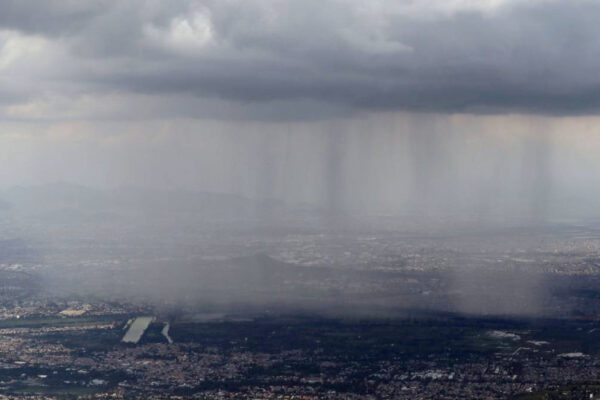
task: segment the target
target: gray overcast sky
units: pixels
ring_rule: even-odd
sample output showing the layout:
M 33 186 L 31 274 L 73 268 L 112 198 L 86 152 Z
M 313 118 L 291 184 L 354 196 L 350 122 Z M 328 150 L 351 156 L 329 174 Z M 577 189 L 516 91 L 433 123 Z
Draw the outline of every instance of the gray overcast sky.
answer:
M 87 1 L 69 0 L 0 0 L 0 110 L 4 119 L 116 118 L 120 119 L 174 116 L 223 118 L 298 119 L 347 115 L 360 110 L 415 110 L 446 113 L 463 112 L 484 113 L 515 112 L 551 114 L 594 114 L 600 108 L 600 3 L 593 0 L 420 0 L 343 0 L 170 0 Z
M 533 204 L 556 192 L 564 194 L 599 187 L 600 115 L 600 2 L 593 0 L 33 0 L 0 0 L 0 186 L 66 181 L 105 187 L 127 185 L 172 186 L 282 199 L 292 202 L 328 203 L 328 196 L 361 205 L 378 204 L 383 208 L 438 199 L 440 203 L 475 208 L 511 207 L 511 201 Z

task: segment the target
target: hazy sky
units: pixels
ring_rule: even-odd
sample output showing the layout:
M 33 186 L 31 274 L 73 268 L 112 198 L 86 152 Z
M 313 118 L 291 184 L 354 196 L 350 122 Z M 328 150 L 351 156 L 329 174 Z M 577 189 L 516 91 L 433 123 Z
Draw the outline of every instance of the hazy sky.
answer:
M 315 199 L 328 183 L 320 166 L 337 157 L 326 140 L 331 131 L 348 133 L 350 138 L 336 142 L 343 159 L 343 180 L 363 180 L 390 198 L 407 192 L 385 189 L 409 175 L 435 185 L 482 167 L 476 182 L 492 181 L 509 172 L 513 183 L 528 165 L 524 157 L 551 173 L 540 173 L 547 180 L 587 182 L 597 165 L 594 156 L 600 148 L 600 23 L 600 3 L 594 0 L 301 0 L 178 0 L 160 1 L 0 0 L 0 164 L 0 186 L 63 180 L 105 186 L 135 183 L 154 185 L 189 186 L 205 190 L 231 191 L 285 198 L 290 191 L 301 199 Z M 455 167 L 456 175 L 442 175 L 446 164 Z M 424 173 L 415 172 L 437 163 L 443 166 Z M 251 180 L 241 171 L 254 170 Z M 430 138 L 415 139 L 416 132 Z

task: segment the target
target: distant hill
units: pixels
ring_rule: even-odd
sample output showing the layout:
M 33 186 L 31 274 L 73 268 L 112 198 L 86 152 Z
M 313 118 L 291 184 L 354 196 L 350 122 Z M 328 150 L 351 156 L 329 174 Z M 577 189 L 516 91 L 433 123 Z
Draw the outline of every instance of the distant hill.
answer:
M 19 186 L 0 191 L 0 210 L 9 208 L 16 212 L 46 219 L 84 219 L 89 220 L 95 218 L 106 219 L 143 214 L 144 218 L 153 217 L 162 218 L 167 217 L 172 218 L 182 214 L 191 214 L 197 217 L 212 219 L 245 218 L 267 213 L 279 213 L 284 207 L 280 202 L 251 200 L 234 194 L 211 193 L 180 190 L 161 190 L 137 187 L 123 187 L 111 190 L 98 190 L 79 185 L 62 183 L 35 186 Z
M 12 208 L 12 204 L 9 202 L 2 199 L 0 199 L 0 212 L 9 210 Z

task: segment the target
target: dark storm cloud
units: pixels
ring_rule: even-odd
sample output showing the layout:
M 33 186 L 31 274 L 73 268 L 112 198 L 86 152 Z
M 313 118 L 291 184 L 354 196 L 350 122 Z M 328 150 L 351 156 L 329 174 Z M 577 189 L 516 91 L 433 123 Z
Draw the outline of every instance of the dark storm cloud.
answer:
M 72 33 L 85 29 L 94 17 L 98 16 L 106 6 L 110 6 L 109 1 L 97 1 L 93 2 L 70 0 L 47 0 L 43 1 L 27 0 L 1 0 L 0 25 L 4 28 L 48 35 L 58 35 Z
M 41 35 L 66 47 L 72 60 L 53 60 L 76 65 L 84 60 L 85 66 L 68 68 L 69 74 L 54 73 L 53 80 L 74 80 L 87 92 L 163 94 L 216 98 L 234 102 L 314 101 L 350 109 L 419 110 L 441 112 L 526 112 L 567 114 L 596 113 L 600 108 L 600 28 L 595 17 L 600 15 L 600 3 L 591 0 L 507 1 L 484 7 L 486 2 L 418 2 L 306 0 L 301 2 L 272 0 L 230 1 L 51 1 L 1 1 L 0 28 Z

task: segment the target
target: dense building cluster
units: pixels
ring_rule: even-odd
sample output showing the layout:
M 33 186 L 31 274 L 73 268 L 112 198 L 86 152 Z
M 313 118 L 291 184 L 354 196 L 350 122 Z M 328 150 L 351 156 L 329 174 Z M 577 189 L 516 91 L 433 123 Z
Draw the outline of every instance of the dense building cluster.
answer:
M 226 236 L 188 231 L 172 243 L 164 244 L 147 232 L 134 242 L 129 233 L 85 238 L 90 233 L 84 228 L 66 232 L 60 246 L 43 248 L 43 256 L 32 254 L 22 241 L 0 242 L 11 257 L 0 264 L 0 394 L 13 399 L 71 398 L 324 399 L 502 399 L 550 392 L 589 398 L 600 395 L 600 326 L 594 317 L 600 313 L 600 238 L 586 228 L 572 227 L 546 231 L 483 233 L 460 229 L 420 235 L 386 227 L 376 230 L 300 230 L 283 235 L 278 232 L 229 232 Z M 125 344 L 122 340 L 135 318 L 144 316 L 151 321 L 138 342 Z

